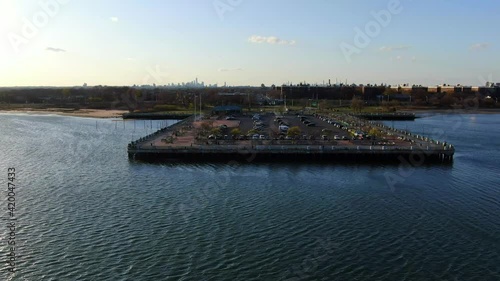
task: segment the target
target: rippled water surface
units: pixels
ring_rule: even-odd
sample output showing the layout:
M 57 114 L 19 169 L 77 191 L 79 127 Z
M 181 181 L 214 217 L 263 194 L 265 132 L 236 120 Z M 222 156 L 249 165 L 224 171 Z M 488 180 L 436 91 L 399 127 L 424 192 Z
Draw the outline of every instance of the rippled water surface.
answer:
M 1 217 L 7 219 L 7 167 L 16 167 L 16 212 L 18 228 L 16 234 L 17 273 L 9 275 L 6 261 L 8 228 L 0 227 L 2 256 L 0 280 L 500 280 L 500 115 L 443 115 L 427 116 L 414 122 L 386 122 L 386 124 L 424 134 L 455 144 L 457 150 L 453 166 L 423 166 L 410 168 L 396 165 L 356 164 L 347 165 L 275 164 L 198 164 L 166 165 L 129 162 L 126 153 L 126 143 L 164 125 L 166 121 L 120 121 L 54 116 L 0 114 L 0 149 Z

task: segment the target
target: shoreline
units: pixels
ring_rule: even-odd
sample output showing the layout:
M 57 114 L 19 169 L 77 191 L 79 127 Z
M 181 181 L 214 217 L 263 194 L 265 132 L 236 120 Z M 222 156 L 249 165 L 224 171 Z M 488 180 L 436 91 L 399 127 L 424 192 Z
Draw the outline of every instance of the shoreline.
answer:
M 53 114 L 63 116 L 98 118 L 123 118 L 123 114 L 130 113 L 130 112 L 126 110 L 104 109 L 80 109 L 76 110 L 71 108 L 49 108 L 43 109 L 26 107 L 28 108 L 4 109 L 0 109 L 0 113 L 13 113 L 36 114 L 44 115 Z M 495 108 L 491 109 L 486 108 L 466 110 L 467 109 L 440 109 L 420 108 L 422 109 L 414 108 L 401 108 L 396 113 L 432 114 L 500 114 L 500 109 Z
M 97 118 L 122 118 L 124 113 L 129 113 L 125 110 L 114 110 L 92 109 L 82 109 L 78 110 L 70 109 L 52 108 L 42 109 L 20 108 L 18 109 L 11 109 L 13 110 L 4 109 L 0 110 L 0 113 L 15 113 L 34 114 L 47 115 L 52 114 L 64 116 L 80 117 Z

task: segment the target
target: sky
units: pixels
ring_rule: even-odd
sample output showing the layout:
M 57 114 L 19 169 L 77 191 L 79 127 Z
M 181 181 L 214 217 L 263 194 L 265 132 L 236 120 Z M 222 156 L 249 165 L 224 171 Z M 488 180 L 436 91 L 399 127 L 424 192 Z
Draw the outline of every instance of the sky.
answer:
M 230 85 L 234 86 L 307 82 L 313 84 L 344 82 L 362 84 L 417 84 L 428 85 L 447 84 L 484 85 L 487 81 L 500 82 L 500 31 L 497 27 L 500 10 L 500 1 L 490 0 L 205 0 L 0 0 L 0 86 L 35 86 L 130 85 L 183 83 L 197 79 L 208 84 Z

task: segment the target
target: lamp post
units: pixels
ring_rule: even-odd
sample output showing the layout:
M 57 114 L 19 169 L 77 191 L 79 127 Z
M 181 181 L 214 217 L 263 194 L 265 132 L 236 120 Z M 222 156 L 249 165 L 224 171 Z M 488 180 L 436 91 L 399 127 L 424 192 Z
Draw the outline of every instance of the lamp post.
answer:
M 251 102 L 250 97 L 250 93 L 248 90 L 247 94 L 248 98 L 248 112 L 252 111 L 251 110 Z
M 196 101 L 197 97 L 195 93 L 194 95 L 194 119 L 196 122 L 197 116 L 197 112 Z

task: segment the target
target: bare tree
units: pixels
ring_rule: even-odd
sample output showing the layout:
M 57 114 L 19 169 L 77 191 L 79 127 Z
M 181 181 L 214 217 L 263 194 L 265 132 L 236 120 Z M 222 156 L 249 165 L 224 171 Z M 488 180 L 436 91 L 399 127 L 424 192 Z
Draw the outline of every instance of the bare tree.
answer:
M 351 108 L 352 108 L 354 112 L 361 112 L 362 108 L 363 108 L 364 104 L 363 100 L 360 99 L 356 97 L 353 97 L 351 104 Z

